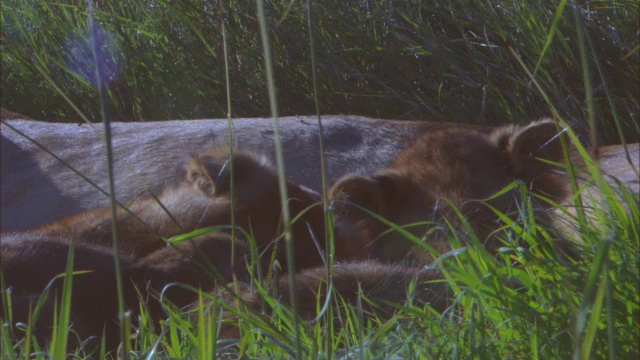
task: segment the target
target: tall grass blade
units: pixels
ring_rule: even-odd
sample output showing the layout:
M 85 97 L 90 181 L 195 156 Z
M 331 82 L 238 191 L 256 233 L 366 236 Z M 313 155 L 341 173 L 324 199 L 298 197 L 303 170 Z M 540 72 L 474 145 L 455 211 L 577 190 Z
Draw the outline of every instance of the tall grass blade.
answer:
M 13 343 L 10 337 L 9 331 L 4 329 L 8 325 L 3 325 L 3 328 L 1 332 L 2 340 L 1 338 L 2 349 L 0 353 L 3 359 L 12 360 L 17 360 L 14 350 Z
M 129 340 L 125 309 L 119 246 L 117 231 L 117 211 L 115 189 L 113 172 L 113 154 L 111 136 L 111 128 L 109 119 L 107 118 L 106 107 L 107 100 L 104 91 L 99 59 L 102 53 L 96 38 L 98 30 L 94 18 L 94 9 L 92 0 L 87 0 L 88 11 L 87 12 L 94 71 L 96 90 L 97 90 L 100 104 L 100 114 L 104 127 L 104 138 L 106 150 L 107 172 L 110 198 L 112 223 L 112 236 L 113 242 L 112 246 L 114 257 L 115 273 L 118 301 L 118 312 L 120 320 L 122 347 L 121 358 L 125 360 L 129 358 Z
M 551 44 L 557 31 L 559 22 L 561 21 L 567 1 L 568 0 L 562 0 L 558 6 L 554 18 L 553 22 L 550 27 L 545 44 L 540 54 L 539 59 L 533 71 L 534 78 L 545 55 Z
M 606 271 L 609 258 L 609 248 L 612 242 L 607 239 L 601 239 L 598 245 L 595 258 L 592 265 L 592 269 L 588 277 L 581 303 L 576 320 L 576 337 L 582 341 L 577 342 L 574 353 L 574 360 L 580 360 L 588 357 L 584 351 L 590 352 L 593 339 L 599 320 L 604 292 L 607 288 L 606 284 L 608 275 Z
M 589 56 L 587 52 L 587 47 L 582 19 L 581 9 L 578 5 L 575 0 L 572 0 L 572 7 L 574 15 L 576 31 L 582 71 L 582 77 L 584 86 L 585 100 L 587 107 L 587 114 L 590 133 L 591 146 L 596 147 L 598 146 L 596 131 L 596 127 L 594 101 L 591 73 L 589 63 Z
M 71 296 L 73 283 L 74 253 L 75 240 L 71 238 L 67 260 L 66 270 L 65 271 L 62 292 L 60 295 L 60 307 L 59 316 L 54 323 L 55 334 L 52 339 L 52 343 L 51 352 L 54 359 L 63 359 L 66 353 L 68 344 L 68 338 L 70 322 L 69 319 L 71 314 L 70 310 L 71 306 Z
M 335 237 L 331 236 L 329 216 L 328 192 L 324 140 L 324 133 L 321 115 L 320 104 L 320 96 L 317 75 L 317 56 L 315 46 L 315 27 L 313 9 L 313 0 L 307 0 L 307 21 L 309 41 L 309 47 L 311 62 L 311 72 L 315 110 L 317 119 L 320 163 L 320 174 L 322 181 L 322 192 L 323 210 L 325 221 L 325 237 L 324 241 L 325 247 L 324 252 L 327 256 L 323 257 L 329 261 L 325 263 L 327 270 L 327 278 L 328 280 L 326 301 L 316 320 L 317 321 L 322 314 L 326 314 L 326 318 L 330 319 L 333 318 L 333 311 L 331 306 L 333 289 L 333 278 L 332 274 L 333 268 L 335 248 L 334 241 Z M 328 355 L 333 347 L 333 340 L 332 332 L 328 332 L 325 341 L 325 350 Z
M 231 201 L 230 204 L 232 248 L 231 253 L 231 269 L 235 269 L 236 249 L 236 244 L 237 238 L 235 226 L 236 222 L 235 217 L 235 170 L 233 153 L 234 149 L 234 143 L 232 114 L 231 93 L 231 81 L 229 71 L 229 56 L 227 34 L 227 29 L 225 16 L 224 1 L 220 1 L 220 17 L 222 33 L 223 53 L 225 72 L 225 85 L 227 105 L 227 114 L 229 156 L 230 192 Z M 234 270 L 233 274 L 234 280 L 236 275 Z
M 264 0 L 257 0 L 257 12 L 263 49 L 266 75 L 271 113 L 273 121 L 274 135 L 274 141 L 277 164 L 277 169 L 279 176 L 279 181 L 280 199 L 285 230 L 285 240 L 287 256 L 287 263 L 290 292 L 290 301 L 293 312 L 293 325 L 295 329 L 296 345 L 295 350 L 296 358 L 301 359 L 301 350 L 299 322 L 297 308 L 295 273 L 294 247 L 291 230 L 291 218 L 288 203 L 288 197 L 286 183 L 286 175 L 284 165 L 284 158 L 280 136 L 276 92 L 272 66 L 271 52 L 264 8 Z

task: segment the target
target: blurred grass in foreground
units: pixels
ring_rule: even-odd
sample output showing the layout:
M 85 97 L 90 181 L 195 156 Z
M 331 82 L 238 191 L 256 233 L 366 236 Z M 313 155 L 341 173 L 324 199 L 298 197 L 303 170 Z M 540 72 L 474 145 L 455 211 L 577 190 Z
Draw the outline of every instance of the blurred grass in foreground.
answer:
M 620 142 L 616 121 L 629 142 L 638 141 L 640 61 L 637 25 L 640 9 L 636 1 L 591 1 L 572 7 L 573 2 L 499 2 L 460 0 L 434 1 L 420 5 L 412 1 L 345 1 L 331 0 L 314 3 L 314 29 L 320 111 L 325 114 L 354 114 L 384 118 L 423 119 L 492 124 L 526 121 L 550 114 L 548 106 L 512 54 L 512 49 L 523 59 L 560 113 L 579 132 L 586 132 L 587 103 L 592 100 L 602 142 Z M 123 2 L 101 2 L 96 5 L 97 38 L 102 52 L 99 63 L 107 88 L 109 118 L 122 121 L 226 117 L 227 104 L 220 6 L 216 1 L 181 0 L 135 0 Z M 21 0 L 4 0 L 1 6 L 2 106 L 47 121 L 75 121 L 79 117 L 41 74 L 43 70 L 92 121 L 100 120 L 99 101 L 90 80 L 93 72 L 85 3 L 73 1 L 46 2 Z M 314 115 L 306 2 L 272 1 L 265 5 L 280 115 Z M 266 116 L 270 113 L 255 2 L 230 1 L 225 8 L 233 117 Z M 591 78 L 589 83 L 591 95 L 585 92 L 577 29 L 583 29 Z M 583 26 L 577 28 L 575 13 Z

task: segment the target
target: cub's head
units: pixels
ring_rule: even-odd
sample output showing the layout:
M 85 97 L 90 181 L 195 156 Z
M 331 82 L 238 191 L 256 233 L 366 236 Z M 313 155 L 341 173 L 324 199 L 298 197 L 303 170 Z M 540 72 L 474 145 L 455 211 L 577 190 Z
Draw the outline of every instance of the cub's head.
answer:
M 284 232 L 278 174 L 266 157 L 251 152 L 234 149 L 231 157 L 228 148 L 216 148 L 207 153 L 192 157 L 186 167 L 188 183 L 209 197 L 216 200 L 201 224 L 216 225 L 231 225 L 231 210 L 234 210 L 236 226 L 253 235 L 259 250 L 265 250 L 265 256 L 270 258 L 274 243 L 278 245 L 277 258 L 282 266 L 286 266 L 285 245 L 283 238 Z M 295 220 L 292 225 L 292 231 L 297 268 L 313 266 L 321 263 L 315 240 L 324 240 L 324 219 L 320 195 L 292 181 L 287 181 L 288 204 L 291 218 Z
M 562 162 L 563 156 L 555 122 L 541 119 L 526 126 L 508 126 L 497 128 L 484 128 L 456 125 L 439 127 L 420 138 L 407 150 L 398 156 L 390 167 L 365 176 L 347 175 L 336 183 L 330 192 L 337 218 L 337 231 L 341 239 L 339 251 L 354 257 L 371 257 L 392 261 L 405 259 L 416 247 L 400 233 L 362 209 L 366 209 L 398 225 L 426 242 L 441 253 L 451 250 L 451 246 L 446 239 L 447 228 L 436 224 L 443 224 L 443 219 L 459 225 L 459 218 L 453 210 L 451 204 L 460 209 L 482 240 L 499 226 L 498 218 L 487 204 L 506 214 L 517 212 L 521 199 L 519 188 L 496 195 L 516 180 L 523 182 L 529 192 L 545 196 L 555 201 L 561 200 L 565 195 L 566 187 L 561 168 L 548 162 Z M 423 262 L 431 260 L 430 255 L 419 252 L 412 257 Z M 542 208 L 546 203 L 540 202 Z

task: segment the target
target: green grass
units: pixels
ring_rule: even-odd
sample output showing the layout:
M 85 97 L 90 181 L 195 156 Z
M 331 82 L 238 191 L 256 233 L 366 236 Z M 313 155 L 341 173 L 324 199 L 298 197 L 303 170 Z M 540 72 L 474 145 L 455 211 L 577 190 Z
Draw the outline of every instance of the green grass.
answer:
M 638 195 L 626 189 L 604 187 L 592 207 L 586 208 L 583 222 L 577 216 L 571 219 L 572 234 L 579 240 L 579 262 L 564 258 L 553 250 L 555 231 L 529 217 L 526 207 L 514 221 L 504 221 L 504 228 L 493 234 L 506 243 L 495 257 L 481 247 L 472 247 L 438 262 L 455 294 L 449 307 L 442 315 L 427 306 L 401 304 L 396 315 L 389 319 L 365 316 L 358 305 L 326 315 L 317 323 L 301 322 L 297 337 L 292 312 L 270 297 L 267 286 L 252 285 L 263 296 L 265 312 L 243 308 L 208 297 L 196 311 L 201 314 L 197 322 L 189 321 L 187 313 L 166 304 L 167 320 L 155 325 L 142 308 L 141 325 L 131 348 L 132 358 L 205 359 L 216 353 L 219 357 L 278 358 L 294 357 L 299 339 L 301 358 L 360 358 L 364 359 L 413 358 L 577 358 L 636 358 L 640 352 L 637 339 L 640 334 L 639 262 L 640 220 Z M 14 344 L 5 325 L 2 329 L 3 359 L 27 359 L 30 353 L 44 360 L 48 355 L 37 355 L 33 337 Z M 234 321 L 233 313 L 241 320 L 239 325 L 241 336 L 239 340 L 217 339 L 221 321 Z M 69 320 L 68 299 L 60 304 L 58 323 L 65 327 Z M 346 307 L 337 296 L 333 301 L 340 308 Z M 79 350 L 73 355 L 82 359 L 84 352 Z M 66 341 L 62 335 L 57 351 Z M 323 304 L 317 303 L 319 313 Z
M 432 2 L 426 7 L 407 2 L 374 1 L 357 3 L 334 1 L 314 5 L 312 32 L 303 2 L 271 2 L 265 7 L 274 78 L 270 91 L 278 90 L 279 111 L 274 111 L 274 97 L 267 94 L 266 67 L 260 46 L 261 35 L 254 2 L 225 4 L 225 19 L 221 18 L 219 4 L 205 1 L 106 2 L 96 12 L 108 53 L 100 76 L 107 80 L 106 102 L 101 102 L 92 82 L 90 42 L 82 36 L 88 32 L 86 5 L 10 0 L 2 2 L 2 106 L 43 119 L 69 121 L 78 118 L 72 104 L 92 120 L 126 120 L 240 116 L 314 114 L 317 100 L 321 113 L 344 113 L 397 118 L 423 118 L 480 123 L 523 122 L 547 113 L 568 120 L 579 134 L 595 133 L 601 142 L 638 141 L 638 4 L 628 1 L 592 2 L 576 11 L 569 2 L 552 5 L 514 2 L 495 4 L 458 0 Z M 223 358 L 347 358 L 360 359 L 469 358 L 539 359 L 635 358 L 639 356 L 640 319 L 639 270 L 640 218 L 638 196 L 627 189 L 610 188 L 594 170 L 592 181 L 601 194 L 586 206 L 573 203 L 557 210 L 570 220 L 565 232 L 579 243 L 579 262 L 562 258 L 554 248 L 555 230 L 537 223 L 526 206 L 515 221 L 505 217 L 504 228 L 493 234 L 506 244 L 496 257 L 479 247 L 471 247 L 438 262 L 455 294 L 450 308 L 441 314 L 426 306 L 402 304 L 392 319 L 365 316 L 358 304 L 341 311 L 330 309 L 321 321 L 297 323 L 290 310 L 278 304 L 259 282 L 253 285 L 263 295 L 266 312 L 253 311 L 211 299 L 198 308 L 198 322 L 189 321 L 187 314 L 166 303 L 167 320 L 155 325 L 142 305 L 139 330 L 129 352 L 132 358 L 205 359 L 216 355 Z M 66 347 L 69 289 L 55 305 L 60 326 L 53 349 L 41 349 L 25 325 L 27 337 L 15 344 L 5 318 L 1 329 L 2 359 L 62 358 Z M 238 315 L 241 338 L 236 341 L 217 339 L 224 311 Z M 313 86 L 308 34 L 314 35 L 317 84 Z M 225 21 L 230 52 L 224 56 L 221 25 Z M 3 313 L 10 317 L 8 292 L 3 292 Z M 88 356 L 81 348 L 70 356 L 80 358 Z M 75 59 L 64 53 L 74 43 Z M 106 104 L 107 115 L 99 114 Z
M 310 34 L 305 1 L 271 1 L 265 6 L 266 24 L 271 42 L 271 55 L 280 116 L 315 114 L 313 78 L 317 79 L 317 97 L 322 114 L 353 114 L 385 118 L 422 119 L 491 124 L 510 122 L 523 123 L 550 113 L 549 100 L 580 134 L 589 133 L 588 118 L 597 119 L 598 137 L 607 143 L 638 140 L 640 60 L 637 26 L 640 8 L 634 0 L 576 2 L 549 2 L 441 0 L 420 4 L 410 1 L 373 0 L 364 2 L 333 0 L 314 3 L 312 31 L 315 49 L 315 74 L 311 69 Z M 270 113 L 259 24 L 254 1 L 230 1 L 224 4 L 224 17 L 219 3 L 208 0 L 148 1 L 134 0 L 123 2 L 99 2 L 95 14 L 100 30 L 98 39 L 105 52 L 100 62 L 106 85 L 107 109 L 112 119 L 123 121 L 227 117 L 226 70 L 229 74 L 232 117 L 265 116 Z M 77 121 L 79 116 L 54 88 L 54 82 L 93 121 L 100 121 L 100 102 L 92 84 L 92 60 L 85 3 L 72 1 L 45 2 L 25 0 L 2 1 L 1 24 L 2 106 L 46 121 Z M 520 64 L 514 53 L 524 62 L 549 98 L 547 102 Z M 224 52 L 222 24 L 226 24 L 227 57 Z

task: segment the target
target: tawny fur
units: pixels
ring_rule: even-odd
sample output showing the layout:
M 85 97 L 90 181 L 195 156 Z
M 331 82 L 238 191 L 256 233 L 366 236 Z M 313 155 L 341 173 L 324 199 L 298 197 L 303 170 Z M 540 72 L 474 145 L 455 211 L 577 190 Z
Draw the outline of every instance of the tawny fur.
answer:
M 444 281 L 441 272 L 435 269 L 427 269 L 397 264 L 385 264 L 375 261 L 359 261 L 336 264 L 332 271 L 332 306 L 338 311 L 342 311 L 342 305 L 361 306 L 364 316 L 375 315 L 386 319 L 394 313 L 397 305 L 402 305 L 411 300 L 414 305 L 428 305 L 441 313 L 449 306 L 452 293 L 449 287 Z M 297 311 L 303 320 L 311 320 L 319 316 L 320 309 L 324 306 L 328 292 L 328 274 L 325 266 L 305 270 L 295 275 Z M 260 293 L 244 287 L 239 295 L 240 302 L 236 301 L 233 295 L 225 291 L 214 294 L 230 305 L 242 304 L 250 311 L 270 311 Z M 283 305 L 291 305 L 288 278 L 283 275 L 272 289 L 273 295 Z M 236 326 L 232 322 L 223 324 L 219 337 L 224 338 L 238 338 L 240 334 Z M 409 289 L 412 281 L 415 285 L 414 291 L 409 294 Z
M 177 186 L 166 190 L 158 197 L 159 202 L 152 198 L 137 199 L 126 209 L 117 209 L 117 230 L 121 255 L 139 259 L 167 246 L 166 240 L 173 236 L 190 232 L 197 229 L 212 226 L 230 226 L 232 222 L 231 215 L 231 175 L 228 148 L 217 148 L 206 154 L 192 157 L 186 167 L 187 179 Z M 253 153 L 236 150 L 233 158 L 234 172 L 235 224 L 237 228 L 253 235 L 260 251 L 270 248 L 283 232 L 278 181 L 278 175 L 266 159 Z M 312 237 L 322 238 L 324 229 L 322 211 L 318 206 L 312 207 L 321 200 L 318 194 L 289 181 L 287 187 L 290 211 L 294 216 L 311 206 L 293 226 L 293 238 L 297 245 L 296 255 L 302 265 L 311 266 L 321 261 Z M 79 214 L 58 222 L 30 231 L 31 234 L 53 235 L 103 247 L 112 248 L 111 213 L 109 209 L 98 209 Z
M 523 181 L 531 191 L 558 201 L 564 197 L 565 185 L 558 168 L 541 162 L 539 158 L 562 161 L 555 125 L 550 121 L 539 121 L 523 127 L 511 126 L 494 129 L 459 126 L 436 127 L 399 156 L 392 165 L 369 176 L 347 175 L 334 186 L 330 191 L 337 217 L 336 256 L 340 259 L 365 261 L 338 263 L 333 270 L 334 291 L 350 304 L 358 303 L 360 292 L 373 301 L 375 306 L 365 305 L 365 311 L 388 314 L 394 310 L 384 302 L 401 303 L 407 300 L 406 290 L 412 280 L 418 284 L 413 298 L 441 310 L 446 306 L 449 290 L 438 271 L 427 271 L 410 265 L 380 263 L 407 260 L 423 264 L 432 259 L 430 254 L 421 250 L 360 209 L 366 208 L 400 225 L 424 221 L 458 220 L 445 199 L 458 206 L 482 239 L 497 227 L 497 218 L 480 200 L 489 198 L 514 180 Z M 229 233 L 216 233 L 179 245 L 180 255 L 164 245 L 166 238 L 204 226 L 229 225 L 230 220 L 228 153 L 217 149 L 209 154 L 194 158 L 187 167 L 187 181 L 163 193 L 159 199 L 175 217 L 176 223 L 151 199 L 138 200 L 129 208 L 142 221 L 120 209 L 117 220 L 125 273 L 134 285 L 148 284 L 156 288 L 171 280 L 213 288 L 217 282 L 185 259 L 194 258 L 201 264 L 213 263 L 220 274 L 217 278 L 228 279 L 241 269 L 231 267 Z M 282 232 L 276 172 L 253 154 L 239 153 L 234 156 L 236 224 L 254 234 L 259 249 L 268 253 Z M 317 306 L 326 296 L 327 269 L 317 267 L 321 262 L 313 239 L 324 239 L 321 207 L 315 206 L 293 226 L 296 264 L 303 270 L 295 275 L 297 287 L 296 298 L 302 318 L 311 319 L 317 315 Z M 29 236 L 57 237 L 53 241 L 58 247 L 59 239 L 77 239 L 80 251 L 100 261 L 106 255 L 102 252 L 111 246 L 109 210 L 96 210 L 32 231 Z M 318 195 L 289 182 L 288 187 L 292 214 L 297 214 L 320 200 Z M 441 253 L 452 249 L 446 238 L 428 226 L 407 228 Z M 519 207 L 519 193 L 512 191 L 487 203 L 508 214 Z M 259 309 L 263 301 L 257 293 L 245 290 L 239 295 L 250 308 Z M 288 280 L 284 275 L 274 287 L 281 302 L 289 304 Z M 167 292 L 175 302 L 182 304 L 191 298 L 179 290 Z M 249 253 L 242 238 L 238 244 L 240 257 Z M 285 252 L 279 251 L 276 257 L 282 265 L 286 264 Z M 97 275 L 111 271 L 109 266 L 102 266 Z M 239 257 L 233 263 L 243 263 Z
M 276 258 L 286 267 L 286 260 L 282 235 L 281 208 L 277 174 L 264 158 L 249 152 L 236 151 L 232 159 L 226 149 L 215 149 L 208 153 L 192 158 L 187 166 L 187 177 L 183 183 L 162 193 L 158 198 L 166 210 L 153 199 L 146 198 L 135 201 L 127 210 L 119 209 L 116 218 L 126 306 L 137 311 L 138 290 L 145 294 L 148 287 L 159 293 L 168 283 L 181 283 L 205 290 L 213 290 L 220 281 L 227 282 L 233 278 L 248 279 L 247 262 L 250 253 L 244 231 L 253 237 L 262 256 L 261 263 L 266 270 L 277 244 Z M 117 327 L 113 326 L 117 311 L 110 209 L 89 211 L 26 233 L 2 234 L 2 268 L 7 286 L 12 288 L 17 304 L 14 320 L 27 322 L 29 306 L 24 303 L 35 299 L 54 276 L 64 272 L 71 242 L 75 241 L 74 271 L 86 270 L 91 272 L 74 277 L 72 313 L 80 325 L 77 329 L 83 337 L 101 334 L 105 323 L 110 343 L 117 338 Z M 314 238 L 324 239 L 324 220 L 319 195 L 289 181 L 287 187 L 291 215 L 300 217 L 292 226 L 296 263 L 300 268 L 320 265 L 321 259 Z M 231 192 L 232 177 L 236 236 L 234 241 L 230 229 L 206 234 L 169 247 L 166 241 L 170 237 L 208 226 L 230 226 L 232 213 Z M 164 295 L 176 305 L 183 306 L 195 300 L 196 294 L 177 286 L 165 291 Z M 157 319 L 163 315 L 158 303 L 149 300 L 152 316 Z M 41 323 L 45 328 L 52 319 L 42 319 Z M 100 311 L 91 311 L 97 306 Z
M 447 238 L 443 219 L 453 224 L 461 224 L 459 219 L 448 202 L 460 209 L 482 241 L 499 226 L 498 218 L 487 204 L 506 214 L 516 213 L 520 205 L 520 195 L 517 189 L 487 201 L 482 201 L 495 195 L 515 180 L 523 181 L 529 192 L 545 196 L 555 201 L 561 201 L 568 189 L 561 168 L 541 161 L 562 162 L 563 156 L 555 122 L 541 119 L 526 126 L 507 126 L 490 130 L 472 128 L 465 126 L 449 126 L 430 131 L 397 157 L 391 165 L 368 176 L 348 175 L 336 183 L 330 192 L 337 215 L 337 230 L 344 242 L 340 244 L 343 252 L 361 252 L 366 256 L 388 261 L 401 261 L 408 258 L 423 264 L 434 259 L 429 252 L 421 250 L 397 231 L 390 231 L 388 226 L 360 209 L 365 208 L 400 226 L 418 223 L 424 224 L 405 228 L 441 254 L 453 249 Z M 538 202 L 541 208 L 549 207 L 544 202 Z M 498 244 L 489 242 L 487 246 L 492 248 Z

